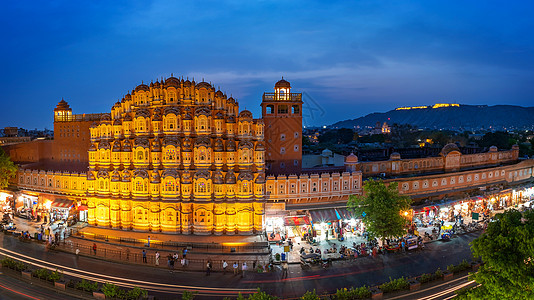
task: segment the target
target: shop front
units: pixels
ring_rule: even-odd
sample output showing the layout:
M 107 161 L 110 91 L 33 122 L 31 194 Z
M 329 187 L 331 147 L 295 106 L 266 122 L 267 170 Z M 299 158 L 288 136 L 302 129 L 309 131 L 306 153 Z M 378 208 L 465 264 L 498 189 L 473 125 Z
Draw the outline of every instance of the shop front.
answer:
M 58 198 L 51 202 L 49 214 L 49 218 L 52 223 L 58 221 L 63 223 L 67 221 L 70 216 L 75 216 L 76 211 L 75 209 L 74 200 L 63 198 Z
M 35 218 L 36 214 L 36 210 L 39 202 L 39 198 L 38 195 L 31 194 L 27 193 L 21 193 L 18 197 L 15 204 L 16 210 L 15 212 L 17 216 L 24 218 L 31 219 Z
M 313 226 L 317 239 L 321 240 L 342 239 L 347 234 L 362 234 L 364 230 L 361 220 L 356 220 L 351 212 L 344 207 L 337 208 L 330 208 L 309 210 L 309 214 L 311 218 Z
M 14 203 L 14 195 L 11 193 L 2 191 L 1 193 L 0 191 L 0 210 L 5 213 L 7 213 L 11 212 L 11 208 L 13 207 Z

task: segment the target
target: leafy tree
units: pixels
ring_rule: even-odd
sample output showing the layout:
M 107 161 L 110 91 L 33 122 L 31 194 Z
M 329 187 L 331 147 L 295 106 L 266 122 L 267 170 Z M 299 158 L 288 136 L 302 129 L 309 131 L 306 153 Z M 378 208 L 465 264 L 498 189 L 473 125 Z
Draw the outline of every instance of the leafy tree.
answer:
M 9 183 L 9 180 L 12 178 L 16 175 L 17 168 L 12 161 L 11 161 L 9 156 L 4 152 L 2 148 L 0 148 L 0 189 L 3 189 L 7 187 Z
M 498 132 L 489 132 L 485 134 L 479 142 L 478 142 L 481 147 L 488 147 L 495 146 L 499 149 L 501 150 L 505 150 L 510 149 L 512 145 L 516 142 L 510 134 L 506 132 L 496 131 Z
M 534 211 L 527 211 L 523 213 L 516 210 L 512 210 L 496 215 L 494 222 L 489 223 L 486 232 L 470 244 L 475 257 L 480 257 L 484 263 L 472 277 L 480 286 L 467 292 L 467 298 L 472 299 L 534 299 Z
M 364 184 L 364 195 L 351 195 L 347 204 L 348 208 L 353 211 L 358 215 L 362 215 L 362 219 L 366 226 L 367 230 L 371 236 L 382 239 L 396 237 L 404 235 L 406 231 L 406 227 L 408 220 L 401 212 L 408 211 L 412 202 L 410 198 L 399 194 L 397 183 L 390 183 L 388 186 L 381 181 L 369 180 Z

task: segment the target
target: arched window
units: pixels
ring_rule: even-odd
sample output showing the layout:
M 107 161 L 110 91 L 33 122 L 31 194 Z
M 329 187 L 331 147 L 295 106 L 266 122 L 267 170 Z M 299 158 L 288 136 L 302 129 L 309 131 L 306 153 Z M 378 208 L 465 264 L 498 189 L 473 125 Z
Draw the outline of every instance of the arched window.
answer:
M 143 150 L 139 150 L 137 153 L 137 159 L 140 160 L 144 160 L 144 154 Z

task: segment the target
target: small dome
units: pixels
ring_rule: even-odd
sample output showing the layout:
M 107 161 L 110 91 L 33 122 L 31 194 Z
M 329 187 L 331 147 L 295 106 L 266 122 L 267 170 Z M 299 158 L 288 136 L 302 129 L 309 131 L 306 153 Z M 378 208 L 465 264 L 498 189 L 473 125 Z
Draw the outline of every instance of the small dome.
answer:
M 211 89 L 212 86 L 208 83 L 203 81 L 203 82 L 198 83 L 196 86 L 197 90 L 198 89 L 202 88 Z
M 112 181 L 116 182 L 121 180 L 120 175 L 118 170 L 114 170 L 112 173 L 111 180 Z
M 460 152 L 460 150 L 456 144 L 454 143 L 450 143 L 446 145 L 445 145 L 441 151 L 441 155 L 445 156 L 449 154 L 449 153 L 453 151 L 457 151 Z
M 122 125 L 122 123 L 120 119 L 115 119 L 113 123 L 114 126 L 118 126 Z
M 136 92 L 141 91 L 149 91 L 149 86 L 148 86 L 145 84 L 141 84 L 137 86 L 134 91 Z
M 358 161 L 358 157 L 353 153 L 350 154 L 350 155 L 345 158 L 345 163 L 357 163 Z
M 120 142 L 115 142 L 112 148 L 112 152 L 119 152 L 121 151 L 121 147 Z
M 332 151 L 328 149 L 324 149 L 321 153 L 321 156 L 325 157 L 329 157 L 332 156 Z
M 131 178 L 131 172 L 128 170 L 124 170 L 122 173 L 122 181 L 125 182 L 129 182 Z
M 214 144 L 214 151 L 218 152 L 222 152 L 224 151 L 224 147 L 223 142 L 221 139 L 217 139 Z
M 191 82 L 188 80 L 184 81 L 184 85 L 183 83 L 184 87 L 190 87 L 191 86 Z
M 161 144 L 158 138 L 157 137 L 153 140 L 152 145 L 152 151 L 155 152 L 160 152 L 161 150 Z
M 68 104 L 63 98 L 57 105 L 54 111 L 72 111 L 72 110 Z
M 393 152 L 392 154 L 391 152 L 390 159 L 391 160 L 399 160 L 401 159 L 401 155 L 397 152 Z
M 126 114 L 124 118 L 122 119 L 126 122 L 131 122 L 132 120 L 132 118 L 130 114 Z
M 233 140 L 228 140 L 226 146 L 226 151 L 229 152 L 234 152 L 236 149 L 235 141 Z
M 235 184 L 236 182 L 236 178 L 234 172 L 231 170 L 229 170 L 226 175 L 225 178 L 226 185 L 227 184 Z
M 219 97 L 222 98 L 224 96 L 222 92 L 223 91 L 218 90 L 215 94 L 215 97 Z
M 235 99 L 233 97 L 229 97 L 227 100 L 228 103 L 235 103 Z
M 263 143 L 264 142 L 258 142 L 255 147 L 255 151 L 265 151 L 265 147 Z
M 160 183 L 160 176 L 158 172 L 157 171 L 153 171 L 155 172 L 152 172 L 151 181 L 151 183 Z
M 259 173 L 255 181 L 256 184 L 261 184 L 265 183 L 265 174 L 263 173 Z
M 241 171 L 238 176 L 238 180 L 241 181 L 249 181 L 253 180 L 253 176 L 251 172 L 249 171 Z
M 165 86 L 168 87 L 172 87 L 179 88 L 180 86 L 180 80 L 175 77 L 171 76 L 165 80 Z
M 275 88 L 289 88 L 291 87 L 289 82 L 283 79 L 283 76 L 282 79 L 278 81 L 275 85 Z
M 221 172 L 222 171 L 216 171 L 213 173 L 212 180 L 214 184 L 223 184 L 224 182 L 223 176 Z
M 122 150 L 124 152 L 131 152 L 131 145 L 129 141 L 125 141 L 123 145 Z
M 244 110 L 239 113 L 239 118 L 242 120 L 250 120 L 254 117 L 253 116 L 251 112 L 247 110 Z
M 495 146 L 491 146 L 489 149 L 489 152 L 497 152 L 498 150 L 499 149 Z

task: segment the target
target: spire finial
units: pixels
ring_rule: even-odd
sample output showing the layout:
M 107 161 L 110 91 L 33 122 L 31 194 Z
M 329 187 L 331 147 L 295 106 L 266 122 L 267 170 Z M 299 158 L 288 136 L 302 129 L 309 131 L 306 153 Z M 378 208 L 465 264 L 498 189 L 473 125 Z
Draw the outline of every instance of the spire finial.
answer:
M 173 73 L 171 71 L 171 77 L 173 77 Z

